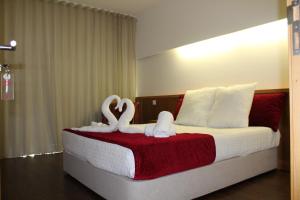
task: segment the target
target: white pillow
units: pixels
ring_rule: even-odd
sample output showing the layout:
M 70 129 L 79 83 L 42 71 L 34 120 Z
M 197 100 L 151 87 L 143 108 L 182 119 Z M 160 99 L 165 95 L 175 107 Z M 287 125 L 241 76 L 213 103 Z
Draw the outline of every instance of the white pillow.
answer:
M 201 88 L 203 89 L 195 90 L 190 90 L 186 91 L 183 101 L 182 105 L 179 112 L 175 122 L 177 124 L 187 125 L 198 126 L 203 126 L 203 127 L 207 126 L 207 117 L 210 110 L 212 106 L 214 101 L 216 88 Z
M 253 99 L 254 93 L 256 86 L 256 82 L 251 84 L 236 85 L 229 87 L 222 87 L 217 89 L 215 97 L 215 101 L 210 112 L 208 116 L 208 127 L 219 128 L 233 128 L 248 127 L 249 119 L 249 115 Z

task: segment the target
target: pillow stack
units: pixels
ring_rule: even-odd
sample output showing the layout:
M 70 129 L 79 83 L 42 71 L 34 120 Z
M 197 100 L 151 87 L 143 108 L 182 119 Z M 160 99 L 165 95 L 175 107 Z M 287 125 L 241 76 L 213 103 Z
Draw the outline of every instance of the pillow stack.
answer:
M 209 88 L 205 88 L 198 90 L 188 90 L 185 95 L 183 101 L 182 106 L 178 114 L 176 121 L 177 124 L 199 126 L 205 127 L 222 128 L 235 128 L 248 127 L 249 121 L 249 115 L 253 99 L 254 93 L 256 86 L 256 82 L 251 84 L 238 85 L 227 87 Z

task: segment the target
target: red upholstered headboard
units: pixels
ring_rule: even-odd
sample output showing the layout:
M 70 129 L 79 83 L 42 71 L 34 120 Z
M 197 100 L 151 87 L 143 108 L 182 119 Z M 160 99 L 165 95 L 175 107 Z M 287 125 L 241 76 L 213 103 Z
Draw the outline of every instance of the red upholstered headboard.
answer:
M 177 95 L 172 95 L 152 96 L 136 97 L 136 102 L 138 105 L 138 109 L 136 110 L 136 114 L 135 123 L 147 123 L 152 122 L 156 120 L 159 113 L 164 110 L 172 112 L 173 114 L 176 113 L 176 108 L 178 103 L 178 99 L 182 98 L 184 94 L 179 94 Z M 289 138 L 290 133 L 289 124 L 289 101 L 288 97 L 289 89 L 272 89 L 270 90 L 257 90 L 254 94 L 267 94 L 282 93 L 286 94 L 284 100 L 284 105 L 280 122 L 279 129 L 281 133 L 282 137 L 281 138 L 281 142 L 279 150 L 279 158 L 280 162 L 279 164 L 279 168 L 284 169 L 289 169 L 289 145 L 290 147 Z

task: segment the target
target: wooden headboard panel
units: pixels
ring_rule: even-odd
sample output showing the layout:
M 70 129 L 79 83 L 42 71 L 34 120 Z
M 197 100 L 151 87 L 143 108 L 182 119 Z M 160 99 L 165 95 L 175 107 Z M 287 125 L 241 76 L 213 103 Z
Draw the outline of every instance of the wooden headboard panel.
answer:
M 158 114 L 162 111 L 168 111 L 172 112 L 175 111 L 176 106 L 178 98 L 183 95 L 167 95 L 163 96 L 154 96 L 136 97 L 135 101 L 139 103 L 139 123 L 147 123 L 151 122 L 156 119 L 157 119 Z
M 139 104 L 138 114 L 140 118 L 134 123 L 148 123 L 152 122 L 157 119 L 159 112 L 164 111 L 169 111 L 173 113 L 175 111 L 178 98 L 184 94 L 179 94 L 177 95 L 172 95 L 152 96 L 136 97 L 135 101 Z M 287 95 L 286 99 L 283 113 L 280 126 L 280 131 L 282 136 L 281 139 L 281 143 L 279 149 L 279 168 L 282 169 L 289 170 L 290 150 L 290 137 L 289 114 L 289 100 Z M 271 89 L 269 90 L 258 90 L 254 93 L 272 93 L 283 92 L 288 94 L 289 89 Z

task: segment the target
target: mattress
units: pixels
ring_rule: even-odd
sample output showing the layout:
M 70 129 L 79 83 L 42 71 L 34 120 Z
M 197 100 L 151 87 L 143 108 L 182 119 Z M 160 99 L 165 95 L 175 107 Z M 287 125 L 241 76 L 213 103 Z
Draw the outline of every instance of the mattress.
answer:
M 279 145 L 280 135 L 279 131 L 274 133 L 271 128 L 263 127 L 231 128 L 221 129 L 202 127 L 176 125 L 176 131 L 178 134 L 183 133 L 204 133 L 212 135 L 214 138 L 216 146 L 216 158 L 214 162 L 216 162 L 240 156 L 245 156 L 252 153 L 272 148 Z M 65 131 L 63 133 L 63 142 L 65 151 L 85 161 L 87 161 L 95 167 L 100 168 L 118 175 L 127 176 L 125 177 L 133 178 L 135 174 L 135 165 L 133 152 L 129 149 L 118 145 L 105 142 L 84 137 Z M 146 124 L 135 125 L 142 129 Z

